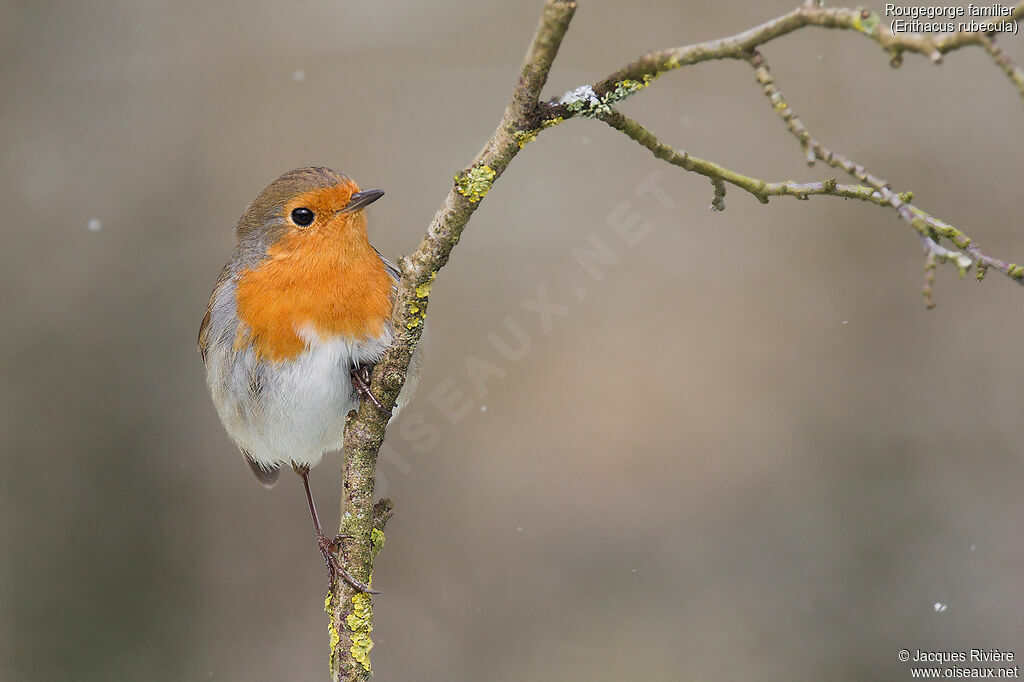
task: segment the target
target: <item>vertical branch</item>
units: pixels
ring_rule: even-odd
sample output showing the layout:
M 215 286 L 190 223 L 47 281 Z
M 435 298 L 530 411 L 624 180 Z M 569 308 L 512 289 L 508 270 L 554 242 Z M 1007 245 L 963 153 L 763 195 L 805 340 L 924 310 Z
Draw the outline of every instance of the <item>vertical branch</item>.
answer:
M 539 95 L 577 5 L 573 0 L 546 0 L 536 33 L 525 58 L 521 74 L 499 125 L 472 163 L 456 175 L 454 184 L 416 252 L 400 261 L 401 276 L 392 319 L 396 340 L 375 367 L 370 388 L 385 407 L 392 408 L 404 382 L 413 351 L 421 336 L 431 286 L 438 271 L 444 266 L 470 218 L 490 188 L 521 148 L 515 133 L 533 127 L 539 117 Z M 343 456 L 344 466 L 340 532 L 352 536 L 343 546 L 343 564 L 354 577 L 368 583 L 372 580 L 373 559 L 383 544 L 383 525 L 390 513 L 390 502 L 373 503 L 377 454 L 383 441 L 388 418 L 365 400 L 357 413 L 349 416 L 346 426 Z M 358 591 L 342 579 L 333 584 L 324 604 L 329 618 L 331 678 L 334 682 L 364 680 L 371 674 L 369 652 L 372 647 L 372 601 L 370 595 Z
M 730 38 L 647 54 L 594 86 L 583 86 L 559 101 L 541 105 L 539 97 L 576 7 L 574 0 L 546 0 L 536 34 L 527 52 L 521 73 L 498 127 L 469 166 L 455 174 L 454 183 L 416 251 L 399 261 L 401 272 L 392 318 L 395 340 L 377 364 L 372 375 L 370 389 L 384 407 L 392 408 L 404 383 L 415 348 L 419 342 L 434 279 L 448 259 L 473 213 L 521 148 L 541 130 L 573 117 L 595 117 L 622 131 L 667 162 L 711 178 L 714 189 L 713 208 L 724 209 L 725 182 L 745 189 L 766 203 L 769 196 L 829 195 L 854 198 L 890 206 L 929 243 L 927 296 L 935 263 L 952 257 L 962 269 L 968 258 L 939 246 L 933 238 L 944 237 L 979 263 L 979 279 L 988 268 L 996 268 L 1024 285 L 1024 267 L 985 256 L 961 231 L 911 206 L 909 193 L 896 194 L 888 183 L 847 158 L 830 151 L 814 140 L 784 99 L 756 47 L 805 26 L 852 29 L 873 38 L 897 60 L 904 50 L 941 58 L 942 53 L 981 43 L 1019 89 L 1024 80 L 1019 69 L 984 34 L 959 32 L 936 37 L 922 34 L 892 34 L 879 28 L 879 17 L 863 9 L 823 8 L 810 0 L 790 13 Z M 800 143 L 809 162 L 820 160 L 859 179 L 865 186 L 838 185 L 834 179 L 819 183 L 765 183 L 664 145 L 648 131 L 610 107 L 645 88 L 659 73 L 711 59 L 744 59 L 750 62 L 766 95 Z M 366 401 L 346 420 L 340 532 L 352 537 L 343 544 L 343 563 L 353 577 L 370 584 L 374 559 L 384 544 L 383 528 L 392 511 L 389 500 L 374 503 L 375 467 L 389 418 L 373 405 Z M 334 682 L 366 680 L 371 672 L 369 655 L 373 622 L 371 597 L 339 579 L 331 587 L 324 604 L 329 617 L 331 678 Z M 1024 16 L 1023 1 L 1013 10 L 1013 21 Z

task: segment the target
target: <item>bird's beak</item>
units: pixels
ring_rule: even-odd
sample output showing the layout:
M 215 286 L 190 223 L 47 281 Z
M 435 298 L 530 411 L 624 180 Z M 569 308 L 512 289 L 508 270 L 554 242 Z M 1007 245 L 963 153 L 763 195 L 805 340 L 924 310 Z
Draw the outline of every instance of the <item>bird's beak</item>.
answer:
M 377 200 L 385 194 L 383 190 L 373 189 L 375 190 L 369 190 L 357 192 L 351 195 L 350 200 L 342 209 L 335 213 L 349 214 L 359 211 Z

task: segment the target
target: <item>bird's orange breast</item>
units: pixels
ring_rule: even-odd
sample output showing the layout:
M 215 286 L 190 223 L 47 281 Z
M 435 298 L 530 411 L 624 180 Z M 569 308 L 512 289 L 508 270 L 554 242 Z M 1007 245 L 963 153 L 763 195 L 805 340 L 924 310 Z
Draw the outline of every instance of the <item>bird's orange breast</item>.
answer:
M 366 239 L 364 216 L 358 215 L 339 217 L 349 223 L 315 230 L 292 229 L 268 249 L 267 256 L 257 267 L 243 271 L 238 278 L 236 291 L 238 315 L 241 323 L 235 343 L 236 348 L 251 344 L 259 357 L 277 362 L 294 358 L 306 349 L 307 342 L 300 333 L 315 333 L 324 338 L 340 336 L 353 340 L 381 337 L 389 321 L 392 308 L 391 292 L 392 282 L 379 256 Z

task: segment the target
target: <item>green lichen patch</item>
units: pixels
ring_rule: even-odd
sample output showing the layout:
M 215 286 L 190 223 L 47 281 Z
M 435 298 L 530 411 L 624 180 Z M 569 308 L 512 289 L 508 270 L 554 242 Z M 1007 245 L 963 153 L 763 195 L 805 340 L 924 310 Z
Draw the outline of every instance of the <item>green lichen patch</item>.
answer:
M 513 135 L 520 149 L 530 142 L 534 141 L 541 131 L 556 125 L 564 120 L 561 116 L 549 119 L 546 119 L 541 122 L 539 128 L 535 128 L 524 130 L 517 130 Z
M 528 130 L 519 130 L 514 133 L 514 137 L 520 149 L 521 149 L 527 144 L 535 140 L 539 131 L 536 129 L 532 129 Z
M 970 245 L 972 240 L 959 230 L 951 227 L 945 235 L 958 249 L 965 249 Z
M 605 94 L 599 97 L 590 85 L 584 85 L 565 94 L 559 101 L 573 115 L 588 118 L 612 114 L 611 105 L 630 96 L 648 85 L 655 76 L 644 74 L 640 80 L 632 79 L 624 79 L 615 83 Z
M 333 593 L 329 591 L 326 596 L 324 606 L 325 612 L 328 616 L 328 624 L 330 650 L 329 659 L 330 670 L 334 670 L 336 658 L 337 646 L 340 640 L 340 635 L 336 626 L 334 614 Z
M 415 291 L 417 298 L 426 298 L 429 296 L 432 286 L 437 274 L 437 271 L 433 271 L 430 276 L 427 282 L 417 286 Z
M 413 329 L 424 323 L 426 312 L 426 300 L 410 302 L 406 307 L 411 318 L 405 326 L 409 329 Z M 437 271 L 433 271 L 426 282 L 417 286 L 415 290 L 416 299 L 428 299 L 434 279 L 436 278 Z
M 385 536 L 382 530 L 376 528 L 372 528 L 370 537 L 372 552 L 374 559 L 383 547 L 385 540 Z
M 466 174 L 458 174 L 454 177 L 457 191 L 474 203 L 480 201 L 488 192 L 496 176 L 496 171 L 486 164 L 482 164 L 471 168 Z
M 874 36 L 877 28 L 880 23 L 880 19 L 878 15 L 867 8 L 861 7 L 856 7 L 856 15 L 853 24 L 854 28 L 863 33 L 870 36 Z
M 1024 267 L 1017 264 L 1013 264 L 1011 263 L 1008 268 L 1007 275 L 1013 279 L 1019 281 L 1024 280 Z
M 641 80 L 629 79 L 625 79 L 616 83 L 613 88 L 603 98 L 605 104 L 609 105 L 626 98 L 648 86 L 654 77 L 649 74 L 644 74 Z
M 415 303 L 410 303 L 408 306 L 408 313 L 410 317 L 409 321 L 406 324 L 407 329 L 413 329 L 424 323 L 426 312 L 425 306 L 418 305 Z
M 347 616 L 346 620 L 352 643 L 350 650 L 352 657 L 363 667 L 366 672 L 371 672 L 369 653 L 373 646 L 370 636 L 372 629 L 372 602 L 368 594 L 358 593 L 352 597 L 353 611 Z

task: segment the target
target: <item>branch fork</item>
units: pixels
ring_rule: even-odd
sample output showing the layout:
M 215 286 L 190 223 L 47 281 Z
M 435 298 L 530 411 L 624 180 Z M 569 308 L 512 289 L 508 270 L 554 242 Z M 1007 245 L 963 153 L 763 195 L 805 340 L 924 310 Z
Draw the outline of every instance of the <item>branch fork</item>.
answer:
M 384 542 L 384 528 L 393 508 L 389 500 L 374 501 L 375 465 L 388 421 L 422 331 L 434 278 L 447 262 L 469 220 L 516 154 L 545 130 L 573 118 L 594 118 L 629 137 L 662 161 L 708 178 L 713 188 L 711 210 L 723 211 L 727 183 L 766 203 L 773 197 L 789 196 L 801 200 L 822 196 L 856 199 L 891 209 L 918 233 L 926 252 L 924 297 L 928 306 L 933 306 L 932 287 L 936 265 L 949 261 L 963 273 L 976 263 L 978 281 L 992 268 L 1024 285 L 1024 267 L 985 255 L 965 233 L 912 204 L 912 193 L 894 191 L 889 184 L 860 165 L 815 141 L 777 86 L 759 47 L 777 38 L 808 26 L 850 30 L 874 40 L 890 57 L 893 67 L 901 64 L 904 52 L 919 53 L 941 63 L 942 55 L 972 44 L 983 48 L 1024 97 L 1024 74 L 996 44 L 994 34 L 961 32 L 936 35 L 909 33 L 893 34 L 875 13 L 861 8 L 825 8 L 820 2 L 808 1 L 791 12 L 731 37 L 647 53 L 598 82 L 577 87 L 561 96 L 543 102 L 539 96 L 577 5 L 571 0 L 546 0 L 538 27 L 523 64 L 521 74 L 498 127 L 471 163 L 455 175 L 453 185 L 415 252 L 399 261 L 401 273 L 392 318 L 396 338 L 369 376 L 368 390 L 378 404 L 362 401 L 358 411 L 350 414 L 345 428 L 342 513 L 338 533 L 348 536 L 345 568 L 356 581 L 371 585 L 373 561 Z M 774 110 L 798 142 L 809 165 L 819 161 L 853 176 L 858 184 L 841 184 L 834 177 L 818 182 L 768 181 L 751 177 L 665 144 L 644 126 L 617 111 L 616 104 L 646 88 L 661 74 L 692 64 L 723 58 L 747 62 Z M 335 580 L 324 604 L 329 619 L 331 679 L 335 681 L 367 679 L 371 673 L 372 598 L 345 580 Z M 1021 1 L 1007 20 L 1024 19 L 1024 5 Z

